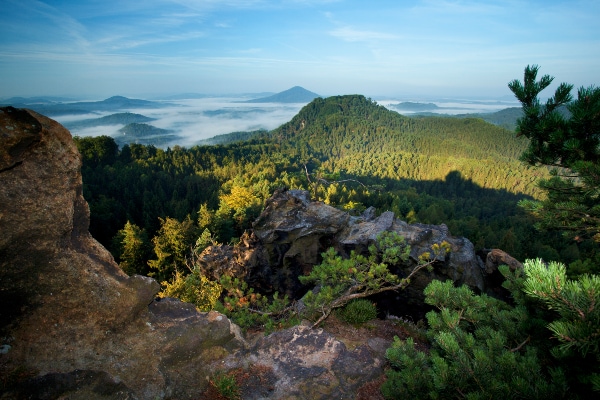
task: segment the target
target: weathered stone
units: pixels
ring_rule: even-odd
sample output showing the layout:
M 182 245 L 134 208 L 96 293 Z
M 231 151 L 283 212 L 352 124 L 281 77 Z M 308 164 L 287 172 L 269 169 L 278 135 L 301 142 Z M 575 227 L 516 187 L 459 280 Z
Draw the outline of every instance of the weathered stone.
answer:
M 90 371 L 77 370 L 67 373 L 49 373 L 45 375 L 33 378 L 18 388 L 21 398 L 44 400 L 62 399 L 67 398 L 71 400 L 134 400 L 138 399 L 131 389 L 127 388 L 125 384 L 106 373 L 102 371 Z
M 414 276 L 408 288 L 401 293 L 393 293 L 377 300 L 386 303 L 385 310 L 402 315 L 411 314 L 410 308 L 423 309 L 423 289 L 432 279 L 451 280 L 459 284 L 466 284 L 478 292 L 486 291 L 486 279 L 483 262 L 475 253 L 473 244 L 465 238 L 451 236 L 446 225 L 409 224 L 396 218 L 390 210 L 376 217 L 372 209 L 357 218 L 345 212 L 320 202 L 310 200 L 309 192 L 296 190 L 277 190 L 267 202 L 266 208 L 254 224 L 252 232 L 242 244 L 235 247 L 223 246 L 209 247 L 200 257 L 203 267 L 208 274 L 216 275 L 215 271 L 243 271 L 238 277 L 243 277 L 255 287 L 265 292 L 279 291 L 297 299 L 304 295 L 309 288 L 302 286 L 298 280 L 298 276 L 308 274 L 313 266 L 321 262 L 321 253 L 331 246 L 347 257 L 351 251 L 365 252 L 381 232 L 389 231 L 397 232 L 406 239 L 411 248 L 412 262 L 393 272 L 406 277 L 417 264 L 419 255 L 425 252 L 433 254 L 431 246 L 447 241 L 452 249 L 449 255 L 438 256 L 432 272 L 423 270 Z
M 9 107 L 0 109 L 0 333 L 5 351 L 0 355 L 2 371 L 22 369 L 39 373 L 20 388 L 37 387 L 54 382 L 68 390 L 68 398 L 141 398 L 198 398 L 208 384 L 207 378 L 222 359 L 246 345 L 237 327 L 219 313 L 199 313 L 191 305 L 172 300 L 153 301 L 160 287 L 153 279 L 139 276 L 129 277 L 118 267 L 110 253 L 88 234 L 89 209 L 82 196 L 81 163 L 79 154 L 69 132 L 55 121 L 28 110 L 19 110 Z M 95 389 L 96 380 L 107 387 L 109 380 L 114 380 L 115 393 L 102 394 Z M 65 384 L 72 381 L 82 383 L 77 390 Z
M 322 329 L 312 329 L 306 326 L 297 326 L 270 335 L 259 340 L 242 361 L 251 365 L 262 365 L 272 368 L 275 377 L 274 390 L 268 398 L 275 399 L 313 399 L 354 398 L 359 387 L 382 375 L 385 362 L 384 357 L 379 357 L 366 345 L 349 352 L 344 344 Z M 230 367 L 244 365 L 238 360 L 228 360 Z
M 509 291 L 501 286 L 504 281 L 505 279 L 498 267 L 502 265 L 507 265 L 511 271 L 522 270 L 523 268 L 523 264 L 502 250 L 498 249 L 492 249 L 487 252 L 485 265 L 486 282 L 488 283 L 488 287 L 487 294 L 503 300 L 507 300 L 511 297 Z

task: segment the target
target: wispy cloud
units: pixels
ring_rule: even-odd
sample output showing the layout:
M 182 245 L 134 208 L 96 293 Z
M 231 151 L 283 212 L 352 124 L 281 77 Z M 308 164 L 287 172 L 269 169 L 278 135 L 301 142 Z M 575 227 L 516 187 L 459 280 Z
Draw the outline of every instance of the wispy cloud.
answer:
M 400 38 L 396 35 L 383 32 L 370 31 L 366 30 L 361 30 L 355 29 L 351 27 L 341 27 L 333 30 L 329 32 L 330 35 L 348 42 L 369 42 L 383 40 L 395 40 Z
M 116 51 L 119 50 L 129 49 L 160 44 L 180 42 L 205 37 L 206 33 L 202 31 L 191 31 L 189 32 L 184 32 L 177 34 L 168 34 L 156 36 L 148 35 L 137 37 L 128 37 L 120 36 L 122 37 L 105 38 L 101 39 L 98 44 L 108 44 L 108 50 Z

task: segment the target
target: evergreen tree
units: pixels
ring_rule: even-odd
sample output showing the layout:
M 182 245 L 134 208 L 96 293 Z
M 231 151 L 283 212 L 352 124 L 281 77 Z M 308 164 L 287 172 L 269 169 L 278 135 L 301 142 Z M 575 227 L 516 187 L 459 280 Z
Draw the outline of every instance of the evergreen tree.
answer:
M 152 240 L 154 247 L 154 251 L 156 258 L 148 261 L 149 266 L 154 271 L 150 274 L 160 282 L 169 280 L 173 276 L 177 270 L 183 269 L 186 264 L 186 257 L 190 251 L 190 247 L 196 234 L 196 228 L 192 220 L 188 217 L 182 223 L 173 218 L 168 217 L 166 218 L 159 218 L 161 226 L 157 234 Z
M 600 307 L 600 275 L 584 275 L 575 280 L 567 279 L 565 266 L 555 262 L 545 264 L 541 259 L 526 261 L 525 266 L 527 277 L 523 285 L 523 291 L 529 296 L 542 302 L 554 313 L 553 318 L 548 327 L 560 344 L 552 349 L 552 354 L 559 359 L 571 364 L 569 371 L 577 373 L 577 383 L 591 384 L 595 391 L 600 391 Z
M 143 274 L 147 273 L 147 264 L 148 254 L 150 249 L 148 237 L 145 230 L 132 223 L 128 220 L 123 229 L 119 230 L 117 234 L 113 240 L 119 256 L 119 265 L 128 275 L 139 274 Z
M 565 83 L 560 84 L 553 95 L 543 105 L 537 96 L 552 83 L 553 77 L 546 75 L 536 82 L 539 67 L 535 65 L 525 67 L 523 83 L 517 80 L 510 82 L 508 86 L 522 104 L 524 116 L 518 121 L 517 133 L 530 139 L 529 146 L 522 156 L 522 160 L 532 165 L 544 165 L 550 167 L 552 176 L 539 182 L 539 186 L 547 193 L 547 199 L 540 201 L 523 201 L 522 205 L 539 217 L 538 227 L 548 229 L 557 229 L 569 232 L 578 239 L 593 238 L 596 242 L 600 242 L 600 87 L 579 88 L 577 99 L 573 101 L 571 93 L 573 86 Z M 565 117 L 561 111 L 564 105 L 567 109 L 570 117 Z

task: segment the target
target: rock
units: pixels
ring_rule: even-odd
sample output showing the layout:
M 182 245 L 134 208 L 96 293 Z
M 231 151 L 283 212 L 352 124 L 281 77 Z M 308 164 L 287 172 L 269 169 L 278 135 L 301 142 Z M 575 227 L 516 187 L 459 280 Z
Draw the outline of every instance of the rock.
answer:
M 523 264 L 502 250 L 498 249 L 492 249 L 487 252 L 485 265 L 486 282 L 488 283 L 488 287 L 487 294 L 494 297 L 507 301 L 509 300 L 511 296 L 508 290 L 501 286 L 505 279 L 501 272 L 497 268 L 502 265 L 507 265 L 511 271 L 522 270 L 523 268 Z
M 230 367 L 250 367 L 258 365 L 272 369 L 274 376 L 273 389 L 268 398 L 275 399 L 312 399 L 353 398 L 360 387 L 382 375 L 385 359 L 364 345 L 349 352 L 344 344 L 322 329 L 312 329 L 306 326 L 298 326 L 277 332 L 259 340 L 244 358 L 242 362 L 235 360 L 228 360 Z
M 498 267 L 502 265 L 508 265 L 511 271 L 515 271 L 518 269 L 523 269 L 523 264 L 502 250 L 498 249 L 493 249 L 489 251 L 486 257 L 485 272 L 490 275 L 498 271 Z
M 72 400 L 134 400 L 138 399 L 132 391 L 124 385 L 124 383 L 102 371 L 88 371 L 76 370 L 69 373 L 51 373 L 31 379 L 18 390 L 24 398 L 46 400 L 65 398 Z
M 453 250 L 447 256 L 439 257 L 432 272 L 421 270 L 412 280 L 408 288 L 401 293 L 394 293 L 378 297 L 379 304 L 387 303 L 382 307 L 394 315 L 423 314 L 423 289 L 432 279 L 451 280 L 459 284 L 466 284 L 479 293 L 487 290 L 483 262 L 475 253 L 473 244 L 465 238 L 451 236 L 446 225 L 409 224 L 396 218 L 390 210 L 376 217 L 373 209 L 369 209 L 358 218 L 321 202 L 310 201 L 309 192 L 297 190 L 277 190 L 267 202 L 265 209 L 253 225 L 252 232 L 244 236 L 242 244 L 234 247 L 226 246 L 210 246 L 200 257 L 204 269 L 208 275 L 220 275 L 214 271 L 227 271 L 231 274 L 242 271 L 241 275 L 253 286 L 266 293 L 277 291 L 298 300 L 310 288 L 302 286 L 298 280 L 298 276 L 308 274 L 313 266 L 321 262 L 321 253 L 331 246 L 347 257 L 352 250 L 364 253 L 383 231 L 394 231 L 405 237 L 411 248 L 411 262 L 402 269 L 394 272 L 406 277 L 416 265 L 420 254 L 432 251 L 432 245 L 447 241 Z
M 110 253 L 88 234 L 89 209 L 82 195 L 81 162 L 79 154 L 69 132 L 57 122 L 31 111 L 7 107 L 0 110 L 0 249 L 0 335 L 4 351 L 0 355 L 1 374 L 19 371 L 36 372 L 34 377 L 11 388 L 13 397 L 26 397 L 28 388 L 56 385 L 67 398 L 197 398 L 208 386 L 208 379 L 222 359 L 247 346 L 237 327 L 219 313 L 198 313 L 193 306 L 174 300 L 153 301 L 160 286 L 151 278 L 127 275 L 118 267 Z M 47 393 L 42 390 L 31 396 L 38 398 Z M 110 393 L 100 391 L 99 386 L 115 391 Z

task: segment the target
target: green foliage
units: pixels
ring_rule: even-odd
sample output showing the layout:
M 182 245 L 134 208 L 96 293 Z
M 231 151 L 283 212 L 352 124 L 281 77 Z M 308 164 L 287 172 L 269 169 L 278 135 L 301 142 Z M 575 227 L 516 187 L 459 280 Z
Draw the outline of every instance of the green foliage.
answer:
M 214 309 L 221 294 L 222 288 L 220 284 L 210 280 L 201 274 L 199 270 L 193 269 L 190 274 L 185 275 L 177 269 L 171 281 L 166 281 L 162 282 L 163 290 L 157 294 L 160 298 L 168 297 L 172 297 L 188 303 L 194 304 L 199 311 L 207 312 Z
M 477 296 L 467 287 L 454 287 L 451 282 L 433 281 L 425 290 L 427 303 L 435 306 L 438 310 L 426 314 L 429 325 L 428 336 L 433 346 L 429 352 L 417 351 L 413 339 L 402 341 L 396 338 L 391 348 L 385 354 L 393 368 L 387 375 L 388 379 L 381 389 L 386 398 L 418 398 L 429 399 L 458 397 L 473 399 L 502 398 L 560 398 L 566 394 L 567 385 L 560 369 L 544 371 L 535 350 L 525 346 L 529 340 L 526 333 L 519 329 L 528 317 L 524 307 L 513 307 L 485 295 Z
M 265 332 L 271 332 L 277 329 L 281 329 L 298 324 L 300 320 L 294 309 L 290 304 L 290 299 L 286 296 L 281 297 L 277 291 L 272 296 L 268 297 L 254 291 L 245 281 L 225 275 L 223 275 L 220 281 L 225 293 L 222 304 L 217 307 L 217 310 L 223 313 L 230 318 L 243 329 L 260 328 L 265 330 Z
M 527 260 L 523 270 L 512 271 L 506 266 L 500 267 L 507 280 L 504 286 L 510 290 L 514 301 L 513 305 L 482 295 L 476 295 L 466 287 L 454 287 L 451 282 L 434 281 L 425 289 L 426 301 L 438 309 L 427 314 L 428 328 L 427 335 L 432 347 L 428 352 L 418 350 L 413 340 L 396 340 L 386 355 L 392 367 L 382 391 L 386 398 L 452 398 L 456 397 L 477 398 L 591 398 L 600 388 L 599 360 L 600 316 L 596 305 L 600 303 L 600 277 L 591 275 L 580 276 L 576 281 L 567 279 L 564 266 L 553 261 L 547 265 L 540 260 Z M 549 329 L 553 339 L 548 338 Z
M 406 278 L 401 278 L 390 272 L 388 266 L 408 261 L 410 248 L 406 243 L 405 239 L 395 232 L 382 232 L 368 249 L 369 254 L 365 256 L 352 250 L 349 258 L 344 258 L 336 253 L 335 249 L 331 248 L 322 254 L 323 260 L 321 264 L 314 266 L 312 270 L 308 275 L 299 277 L 300 282 L 304 284 L 314 283 L 318 290 L 309 291 L 303 298 L 305 317 L 315 320 L 314 327 L 326 319 L 333 310 L 342 307 L 352 300 L 366 297 L 386 291 L 404 289 L 410 282 L 410 278 L 422 268 L 430 267 L 437 257 L 444 255 L 450 250 L 448 242 L 433 245 L 434 257 L 430 260 L 430 253 L 425 253 L 420 256 L 420 262 Z
M 377 318 L 377 306 L 372 302 L 365 299 L 356 299 L 351 301 L 342 308 L 339 311 L 337 315 L 346 322 L 352 324 L 361 324 Z
M 522 160 L 532 165 L 543 165 L 551 167 L 551 178 L 539 180 L 539 187 L 547 194 L 547 199 L 540 201 L 523 201 L 520 205 L 539 218 L 537 226 L 541 229 L 555 229 L 566 232 L 579 240 L 593 238 L 596 242 L 600 241 L 600 87 L 579 88 L 577 99 L 573 100 L 571 93 L 573 86 L 565 83 L 560 84 L 553 95 L 542 105 L 538 98 L 539 94 L 552 83 L 553 77 L 545 75 L 536 81 L 539 67 L 535 65 L 525 67 L 523 84 L 517 80 L 510 82 L 509 87 L 523 106 L 524 116 L 518 122 L 517 132 L 531 140 L 529 146 L 522 156 Z M 571 117 L 565 118 L 559 111 L 560 107 L 566 105 Z
M 81 155 L 84 163 L 93 166 L 104 164 L 112 164 L 117 158 L 119 147 L 110 136 L 99 136 L 94 138 L 90 137 L 80 137 L 76 136 L 73 138 Z
M 210 381 L 210 382 L 216 389 L 219 394 L 228 400 L 241 400 L 241 389 L 238 384 L 236 380 L 234 375 L 226 373 L 222 371 L 218 371 L 215 375 Z
M 555 349 L 554 354 L 558 357 L 567 356 L 575 352 L 585 357 L 589 354 L 594 355 L 600 363 L 600 307 L 600 276 L 594 275 L 584 275 L 575 280 L 567 279 L 564 265 L 552 261 L 546 265 L 539 258 L 537 260 L 528 260 L 525 264 L 525 270 L 527 274 L 523 289 L 526 294 L 543 302 L 551 310 L 555 311 L 558 315 L 558 319 L 552 321 L 548 326 L 554 337 L 562 343 Z M 596 372 L 600 372 L 600 368 L 596 368 Z
M 156 259 L 149 260 L 148 264 L 153 271 L 151 275 L 156 277 L 160 281 L 164 281 L 168 279 L 179 269 L 183 268 L 186 263 L 186 257 L 189 252 L 191 242 L 196 232 L 195 227 L 192 221 L 188 216 L 182 223 L 173 218 L 168 217 L 166 218 L 159 218 L 161 227 L 157 235 L 152 239 Z
M 128 220 L 122 230 L 119 230 L 113 239 L 114 247 L 118 255 L 119 265 L 128 275 L 138 274 L 144 274 L 148 271 L 146 262 L 150 248 L 149 241 L 145 230 L 132 223 Z

